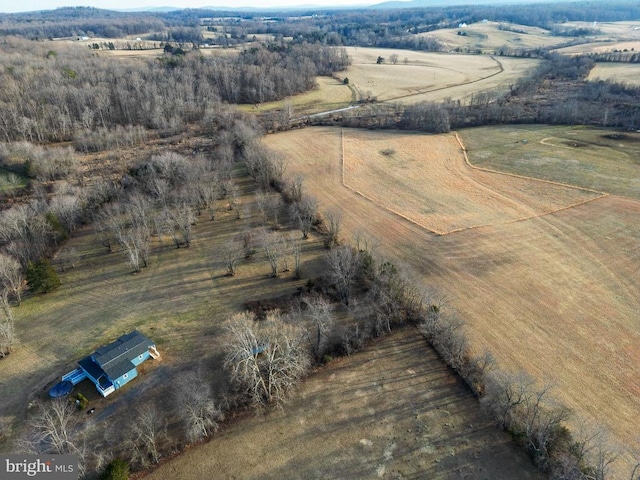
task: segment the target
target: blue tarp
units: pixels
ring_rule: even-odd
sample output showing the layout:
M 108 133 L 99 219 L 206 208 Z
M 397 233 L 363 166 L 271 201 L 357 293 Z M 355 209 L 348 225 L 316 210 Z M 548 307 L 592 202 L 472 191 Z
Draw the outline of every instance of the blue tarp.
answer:
M 53 386 L 49 391 L 49 396 L 52 398 L 56 398 L 63 397 L 69 394 L 73 389 L 73 383 L 69 381 L 62 381 Z

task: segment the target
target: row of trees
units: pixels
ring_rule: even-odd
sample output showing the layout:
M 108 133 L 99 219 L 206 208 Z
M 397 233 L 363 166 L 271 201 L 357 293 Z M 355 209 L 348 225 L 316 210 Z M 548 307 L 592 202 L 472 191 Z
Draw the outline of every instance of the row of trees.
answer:
M 585 81 L 586 77 L 594 64 L 590 57 L 564 57 L 551 54 L 534 71 L 505 90 L 478 93 L 471 96 L 464 102 L 450 100 L 440 103 L 424 103 L 406 106 L 381 104 L 366 105 L 342 114 L 342 125 L 352 127 L 381 128 L 397 128 L 438 133 L 447 132 L 451 129 L 494 124 L 527 123 L 578 124 L 637 129 L 640 124 L 640 109 L 636 100 L 639 89 L 630 85 L 605 81 Z M 313 118 L 314 123 L 329 122 L 335 124 L 334 119 Z

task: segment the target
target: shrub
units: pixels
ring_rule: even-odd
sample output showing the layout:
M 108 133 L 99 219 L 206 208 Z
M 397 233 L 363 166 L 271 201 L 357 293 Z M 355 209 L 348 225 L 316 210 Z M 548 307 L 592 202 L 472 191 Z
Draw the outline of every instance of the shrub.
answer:
M 130 470 L 128 462 L 118 458 L 116 458 L 109 463 L 100 477 L 100 480 L 128 480 Z
M 30 289 L 35 293 L 47 293 L 53 291 L 61 285 L 59 278 L 55 270 L 51 265 L 49 259 L 42 259 L 35 262 L 29 262 L 26 273 L 26 279 Z

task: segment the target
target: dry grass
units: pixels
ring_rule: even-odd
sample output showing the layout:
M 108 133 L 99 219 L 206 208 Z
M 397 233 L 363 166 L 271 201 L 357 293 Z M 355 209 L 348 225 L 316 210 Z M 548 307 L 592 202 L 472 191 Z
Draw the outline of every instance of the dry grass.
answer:
M 360 353 L 332 364 L 307 380 L 284 409 L 247 419 L 232 425 L 206 444 L 192 449 L 148 475 L 148 480 L 169 478 L 184 480 L 208 478 L 213 471 L 218 479 L 304 479 L 409 478 L 450 479 L 455 478 L 540 479 L 524 453 L 516 448 L 506 434 L 497 431 L 490 421 L 479 413 L 477 402 L 443 365 L 414 329 L 405 329 L 376 343 Z
M 379 205 L 435 233 L 444 234 L 463 229 L 511 222 L 545 214 L 596 198 L 600 195 L 592 192 L 514 177 L 507 177 L 475 169 L 467 165 L 455 136 L 429 136 L 414 134 L 345 130 L 344 135 L 344 184 Z M 381 153 L 387 147 L 397 152 L 387 157 Z
M 610 430 L 616 442 L 640 457 L 640 446 L 637 435 L 637 420 L 640 416 L 640 338 L 637 313 L 640 309 L 640 287 L 637 281 L 640 270 L 640 201 L 610 196 L 552 214 L 523 221 L 467 230 L 449 235 L 437 236 L 391 212 L 379 204 L 356 194 L 342 184 L 340 130 L 325 128 L 276 134 L 266 140 L 288 156 L 290 169 L 306 175 L 307 190 L 319 198 L 324 208 L 343 208 L 344 237 L 350 238 L 359 231 L 377 239 L 379 251 L 423 280 L 425 286 L 435 286 L 448 294 L 451 304 L 468 323 L 473 346 L 477 349 L 489 348 L 503 368 L 525 370 L 537 378 L 555 383 L 560 398 L 583 422 L 602 425 Z M 401 195 L 390 180 L 371 187 L 395 196 Z M 450 174 L 446 169 L 439 175 L 445 178 Z M 519 156 L 514 154 L 510 157 L 517 163 Z M 471 153 L 475 146 L 468 142 Z
M 566 42 L 565 38 L 552 36 L 550 31 L 541 28 L 507 23 L 491 22 L 484 23 L 478 22 L 462 28 L 448 28 L 420 34 L 421 36 L 435 38 L 451 51 L 458 49 L 465 51 L 474 51 L 479 50 L 483 53 L 493 53 L 502 47 L 506 47 L 516 50 L 525 50 L 556 45 Z M 527 33 L 518 33 L 499 29 L 500 25 L 517 30 Z M 463 32 L 467 35 L 458 35 L 458 32 Z
M 640 86 L 640 64 L 612 63 L 608 62 L 606 63 L 597 63 L 591 71 L 587 79 L 592 81 L 599 80 L 604 80 L 621 83 L 624 83 L 635 86 Z M 636 49 L 636 50 L 640 51 L 640 41 Z
M 532 126 L 513 126 L 481 127 L 462 130 L 460 134 L 466 144 L 470 160 L 474 165 L 553 181 L 557 181 L 640 200 L 640 135 L 636 132 L 623 132 L 585 127 L 545 126 L 536 125 Z
M 538 60 L 507 58 L 495 58 L 487 56 L 431 53 L 402 50 L 362 48 L 348 47 L 347 51 L 352 60 L 352 64 L 344 75 L 349 78 L 351 86 L 362 94 L 376 97 L 378 101 L 386 102 L 415 103 L 426 101 L 439 101 L 449 97 L 454 100 L 463 100 L 478 92 L 508 86 L 538 64 Z M 389 58 L 393 53 L 399 56 L 398 65 L 389 64 Z M 380 65 L 376 63 L 378 56 L 382 56 L 387 63 Z
M 337 109 L 345 107 L 352 103 L 354 99 L 351 89 L 340 81 L 334 78 L 328 77 L 317 77 L 317 87 L 310 91 L 279 101 L 263 103 L 258 105 L 241 105 L 238 108 L 247 112 L 263 112 L 281 109 L 288 105 L 293 106 L 293 116 L 296 117 L 309 114 Z

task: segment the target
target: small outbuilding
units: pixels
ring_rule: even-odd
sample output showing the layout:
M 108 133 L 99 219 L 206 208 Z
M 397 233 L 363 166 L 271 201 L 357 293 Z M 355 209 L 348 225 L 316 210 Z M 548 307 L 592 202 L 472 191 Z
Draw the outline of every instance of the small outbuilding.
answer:
M 63 376 L 62 381 L 69 381 L 74 385 L 87 378 L 95 384 L 98 391 L 104 397 L 120 388 L 137 376 L 137 366 L 150 358 L 156 359 L 160 357 L 154 342 L 136 330 L 120 337 L 115 341 L 99 348 L 93 353 L 78 362 L 79 367 Z

